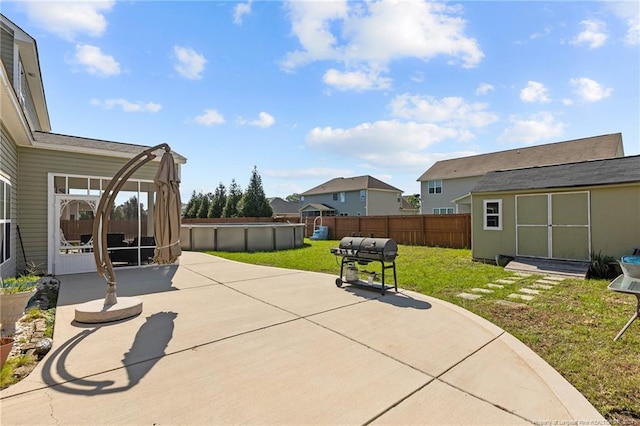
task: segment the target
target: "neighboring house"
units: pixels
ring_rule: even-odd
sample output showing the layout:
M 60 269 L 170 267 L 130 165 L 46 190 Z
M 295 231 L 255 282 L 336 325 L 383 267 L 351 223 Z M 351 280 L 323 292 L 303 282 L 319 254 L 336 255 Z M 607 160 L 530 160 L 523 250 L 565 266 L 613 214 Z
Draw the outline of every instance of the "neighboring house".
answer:
M 471 191 L 472 213 L 472 256 L 477 259 L 494 259 L 497 254 L 568 260 L 590 261 L 592 254 L 608 255 L 619 259 L 623 255 L 632 253 L 635 248 L 640 247 L 640 156 L 623 157 L 487 173 Z
M 1 230 L 0 275 L 4 278 L 25 272 L 27 263 L 36 265 L 39 271 L 56 274 L 96 271 L 91 234 L 93 220 L 100 197 L 110 180 L 129 160 L 150 147 L 50 133 L 51 129 L 35 40 L 3 15 L 0 15 L 1 96 L 0 135 L 0 226 Z M 125 183 L 116 202 L 134 209 L 123 220 L 110 220 L 109 231 L 116 235 L 124 235 L 118 243 L 126 246 L 125 250 L 146 253 L 136 242 L 153 235 L 153 204 L 155 192 L 154 178 L 161 155 L 141 168 Z M 178 168 L 186 162 L 186 158 L 174 153 Z M 134 265 L 141 261 L 137 257 Z
M 385 215 L 397 215 L 408 214 L 403 208 L 402 197 L 403 191 L 368 175 L 346 178 L 341 177 L 332 179 L 307 191 L 300 194 L 301 212 L 302 217 L 317 216 L 362 216 Z
M 273 197 L 268 199 L 269 204 L 273 211 L 273 217 L 283 217 L 288 218 L 299 219 L 300 215 L 298 202 L 290 202 L 283 199 L 279 197 Z
M 492 171 L 560 164 L 624 156 L 622 137 L 620 133 L 611 134 L 574 140 L 515 149 L 447 160 L 438 161 L 417 180 L 421 183 L 421 212 L 426 214 L 469 213 L 471 209 L 469 193 L 485 174 Z
M 402 214 L 409 215 L 413 215 L 418 214 L 420 213 L 420 209 L 413 206 L 408 200 L 409 196 L 402 196 L 401 204 L 401 208 Z

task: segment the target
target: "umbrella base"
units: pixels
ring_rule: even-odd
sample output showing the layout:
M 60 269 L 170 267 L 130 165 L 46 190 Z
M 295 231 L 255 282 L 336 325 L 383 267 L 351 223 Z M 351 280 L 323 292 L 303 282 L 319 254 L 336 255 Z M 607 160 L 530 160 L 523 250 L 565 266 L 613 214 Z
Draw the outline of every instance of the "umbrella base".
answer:
M 75 312 L 75 321 L 81 323 L 103 323 L 116 321 L 126 319 L 138 315 L 142 312 L 142 300 L 131 297 L 117 297 L 117 304 L 105 305 L 103 299 L 94 300 L 82 304 L 76 307 Z

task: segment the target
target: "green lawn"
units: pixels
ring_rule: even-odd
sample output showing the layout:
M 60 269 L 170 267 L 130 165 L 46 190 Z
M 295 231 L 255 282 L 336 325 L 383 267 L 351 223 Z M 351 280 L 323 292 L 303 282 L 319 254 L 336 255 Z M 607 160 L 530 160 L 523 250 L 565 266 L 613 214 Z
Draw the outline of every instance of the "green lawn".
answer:
M 608 281 L 567 279 L 549 290 L 544 290 L 531 301 L 515 307 L 496 303 L 515 291 L 516 287 L 506 287 L 473 302 L 455 296 L 461 292 L 470 292 L 470 288 L 481 287 L 494 280 L 514 276 L 502 268 L 472 261 L 470 250 L 409 246 L 399 246 L 396 267 L 399 287 L 409 289 L 459 305 L 491 321 L 519 339 L 541 356 L 571 383 L 612 423 L 640 424 L 640 319 L 615 343 L 613 338 L 634 312 L 636 300 L 630 296 L 612 292 L 607 289 Z M 330 248 L 337 247 L 338 241 L 306 241 L 303 248 L 273 252 L 243 253 L 208 252 L 217 256 L 248 263 L 328 273 L 339 276 L 340 259 L 330 253 Z M 542 276 L 533 276 L 525 279 L 534 281 Z M 367 268 L 372 269 L 377 262 L 372 262 Z

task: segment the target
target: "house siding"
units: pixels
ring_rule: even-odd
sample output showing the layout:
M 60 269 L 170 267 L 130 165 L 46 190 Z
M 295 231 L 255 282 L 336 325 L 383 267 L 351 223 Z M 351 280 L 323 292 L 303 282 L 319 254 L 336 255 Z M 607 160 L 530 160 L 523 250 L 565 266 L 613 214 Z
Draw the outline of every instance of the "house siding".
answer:
M 117 158 L 111 158 L 102 156 L 23 147 L 19 149 L 18 178 L 20 185 L 18 204 L 18 213 L 20 220 L 22 236 L 27 262 L 34 262 L 41 268 L 45 269 L 48 264 L 48 225 L 50 209 L 48 205 L 48 173 L 73 174 L 102 177 L 113 176 L 126 163 L 127 159 Z M 136 179 L 153 180 L 159 163 L 153 162 L 145 165 L 131 177 Z M 24 267 L 23 259 L 19 259 L 17 265 L 19 269 Z
M 8 28 L 2 25 L 0 29 L 0 56 L 1 60 L 4 65 L 10 81 L 12 85 L 15 85 L 14 80 L 14 36 L 12 31 Z
M 16 267 L 18 255 L 17 244 L 17 226 L 18 210 L 17 193 L 18 189 L 17 168 L 18 159 L 17 158 L 17 149 L 15 144 L 4 127 L 3 125 L 0 129 L 0 174 L 11 183 L 11 215 L 12 221 L 10 231 L 10 257 L 2 266 L 0 272 L 3 278 L 15 276 L 17 271 Z
M 515 194 L 493 193 L 485 193 L 481 195 L 472 195 L 472 257 L 476 259 L 494 259 L 496 254 L 515 255 L 516 251 L 515 218 Z M 483 230 L 483 224 L 484 219 L 483 204 L 483 200 L 495 200 L 502 199 L 502 230 Z
M 456 204 L 451 201 L 468 194 L 470 190 L 479 182 L 482 176 L 473 176 L 469 177 L 442 180 L 442 193 L 438 194 L 428 194 L 428 181 L 421 182 L 421 210 L 422 214 L 432 214 L 434 208 L 450 207 L 453 208 L 455 213 L 470 213 L 470 205 L 459 204 L 456 211 Z

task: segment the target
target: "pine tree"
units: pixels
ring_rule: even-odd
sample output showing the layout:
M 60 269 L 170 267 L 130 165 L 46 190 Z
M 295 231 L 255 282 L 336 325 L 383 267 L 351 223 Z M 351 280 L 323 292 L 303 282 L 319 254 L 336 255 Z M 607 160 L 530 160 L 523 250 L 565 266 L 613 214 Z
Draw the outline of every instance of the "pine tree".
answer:
M 254 166 L 248 187 L 242 198 L 240 210 L 240 216 L 247 217 L 270 217 L 274 214 L 265 195 L 260 175 L 258 174 L 257 167 Z
M 212 195 L 213 194 L 209 193 L 203 195 L 201 201 L 197 214 L 197 218 L 207 218 L 208 213 L 211 202 Z
M 197 195 L 195 190 L 193 190 L 191 197 L 188 202 L 185 208 L 184 213 L 184 217 L 187 218 L 193 218 L 192 213 L 194 209 L 194 203 L 195 205 L 197 199 Z
M 222 217 L 228 218 L 235 217 L 239 217 L 238 210 L 238 205 L 243 195 L 241 187 L 236 183 L 235 179 L 233 179 L 229 187 L 228 196 L 227 196 L 225 205 L 223 210 Z
M 210 218 L 218 218 L 222 217 L 223 210 L 225 206 L 227 197 L 225 184 L 220 183 L 216 189 L 209 209 L 208 216 Z

